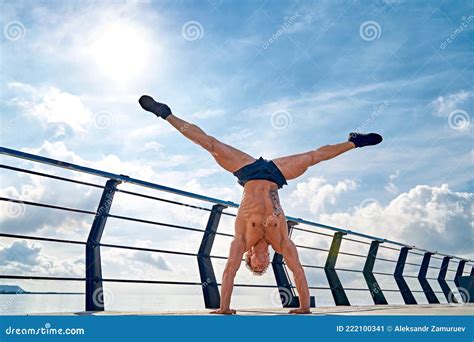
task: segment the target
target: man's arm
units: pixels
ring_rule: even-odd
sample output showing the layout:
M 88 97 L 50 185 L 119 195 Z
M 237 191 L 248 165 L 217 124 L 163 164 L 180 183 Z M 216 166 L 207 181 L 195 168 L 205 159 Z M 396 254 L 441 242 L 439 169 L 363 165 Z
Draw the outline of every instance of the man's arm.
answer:
M 287 238 L 282 245 L 282 249 L 281 253 L 283 256 L 286 264 L 293 274 L 299 298 L 300 305 L 298 309 L 290 310 L 290 313 L 297 313 L 301 314 L 310 313 L 310 296 L 307 282 L 305 274 L 303 268 L 300 263 L 296 247 L 291 239 Z
M 211 313 L 222 314 L 233 314 L 237 312 L 230 309 L 230 304 L 234 281 L 238 269 L 239 269 L 241 262 L 245 249 L 245 242 L 243 238 L 236 237 L 231 243 L 229 255 L 223 274 L 221 289 L 221 294 L 220 309 L 211 312 Z

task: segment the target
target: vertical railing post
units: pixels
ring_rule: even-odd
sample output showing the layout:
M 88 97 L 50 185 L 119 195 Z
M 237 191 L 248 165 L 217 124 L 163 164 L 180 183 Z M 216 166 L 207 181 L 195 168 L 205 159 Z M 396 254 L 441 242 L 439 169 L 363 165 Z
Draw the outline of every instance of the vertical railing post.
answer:
M 210 256 L 216 233 L 222 213 L 222 211 L 228 207 L 217 203 L 212 208 L 206 227 L 199 249 L 197 258 L 205 306 L 207 308 L 220 308 L 220 295 L 212 263 Z
M 429 304 L 438 304 L 440 303 L 429 283 L 426 277 L 431 257 L 434 253 L 430 252 L 425 252 L 423 258 L 422 263 L 419 271 L 418 278 L 419 281 L 427 299 Z
M 466 264 L 466 260 L 460 260 L 456 273 L 454 281 L 459 292 L 459 294 L 463 303 L 474 303 L 474 273 L 472 267 L 469 276 L 463 276 L 465 264 Z M 453 298 L 454 298 L 454 294 L 451 294 Z
M 86 249 L 86 292 L 85 301 L 86 311 L 101 311 L 105 310 L 102 277 L 100 246 L 100 242 L 111 206 L 116 188 L 121 182 L 121 181 L 111 179 L 107 181 L 101 197 L 97 211 L 87 240 Z
M 412 247 L 402 247 L 400 251 L 399 257 L 395 268 L 394 277 L 400 290 L 402 296 L 405 303 L 411 305 L 417 303 L 414 297 L 403 276 L 404 267 L 407 259 L 408 252 Z
M 294 308 L 299 307 L 299 299 L 295 292 L 293 288 L 284 264 L 282 255 L 275 252 L 273 258 L 272 263 L 272 267 L 277 285 L 281 301 L 283 307 Z M 290 237 L 292 232 L 293 227 L 297 225 L 297 222 L 288 220 L 290 221 L 287 221 L 288 233 Z M 315 308 L 315 299 L 312 295 L 310 298 L 310 306 Z
M 345 305 L 349 307 L 350 303 L 345 293 L 343 286 L 338 277 L 335 267 L 342 239 L 346 232 L 336 232 L 333 237 L 332 243 L 329 251 L 324 269 L 326 274 L 331 291 L 336 305 Z
M 375 277 L 373 273 L 373 269 L 374 267 L 379 245 L 383 241 L 375 240 L 370 244 L 368 255 L 364 266 L 363 273 L 365 279 L 370 291 L 372 297 L 375 305 L 387 305 L 388 303 Z
M 450 288 L 445 279 L 446 277 L 447 272 L 449 264 L 449 260 L 453 257 L 447 256 L 443 258 L 439 273 L 438 278 L 437 278 L 443 293 L 447 301 L 450 302 L 457 303 L 457 301 L 455 297 L 450 293 L 452 293 Z
M 464 260 L 460 260 L 458 266 L 457 270 L 455 274 L 454 282 L 455 284 L 458 288 L 460 291 L 461 286 L 458 278 L 462 276 L 463 274 L 466 261 Z

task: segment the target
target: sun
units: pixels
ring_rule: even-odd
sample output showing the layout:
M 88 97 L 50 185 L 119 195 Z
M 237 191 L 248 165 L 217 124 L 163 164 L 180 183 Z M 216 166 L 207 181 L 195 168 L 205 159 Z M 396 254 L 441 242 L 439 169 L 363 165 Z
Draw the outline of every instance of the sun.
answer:
M 88 50 L 90 56 L 95 63 L 100 73 L 104 76 L 115 82 L 122 83 L 130 82 L 142 75 L 149 61 L 150 53 L 150 47 L 151 42 L 146 39 L 148 35 L 145 29 L 139 27 L 129 22 L 119 22 L 100 27 L 94 31 L 92 41 Z

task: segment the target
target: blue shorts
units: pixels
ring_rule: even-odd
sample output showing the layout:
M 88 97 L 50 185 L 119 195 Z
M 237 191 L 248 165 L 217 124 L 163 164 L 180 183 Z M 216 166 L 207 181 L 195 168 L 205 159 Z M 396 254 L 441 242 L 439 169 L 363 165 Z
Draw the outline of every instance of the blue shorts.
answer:
M 273 182 L 278 185 L 278 188 L 282 188 L 283 186 L 287 184 L 286 180 L 284 176 L 273 161 L 269 161 L 264 159 L 261 157 L 254 162 L 245 166 L 233 173 L 238 179 L 238 183 L 243 186 L 245 186 L 246 182 L 252 180 L 265 180 Z

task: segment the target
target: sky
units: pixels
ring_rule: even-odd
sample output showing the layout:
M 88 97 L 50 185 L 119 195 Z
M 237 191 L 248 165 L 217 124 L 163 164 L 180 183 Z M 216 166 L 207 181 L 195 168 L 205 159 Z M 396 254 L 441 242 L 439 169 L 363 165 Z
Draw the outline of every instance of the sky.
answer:
M 345 141 L 350 131 L 377 132 L 384 136 L 383 143 L 375 147 L 353 150 L 335 159 L 314 166 L 279 192 L 286 214 L 387 238 L 419 247 L 469 258 L 473 257 L 473 88 L 474 5 L 468 1 L 219 1 L 2 1 L 0 18 L 3 32 L 0 42 L 2 146 L 117 173 L 238 203 L 242 191 L 235 178 L 217 166 L 209 154 L 184 138 L 169 125 L 141 109 L 136 101 L 144 93 L 168 104 L 176 115 L 196 124 L 211 135 L 256 157 L 275 158 Z M 1 238 L 0 243 L 0 272 L 82 277 L 84 271 L 83 248 Z M 1 213 L 1 232 L 85 240 L 92 220 L 88 217 L 5 202 Z M 3 197 L 96 210 L 101 191 L 3 170 L 0 191 Z M 129 276 L 196 281 L 200 278 L 194 260 L 104 248 L 104 273 L 111 277 Z M 110 219 L 104 237 L 104 242 L 197 251 L 200 235 Z M 208 215 L 204 213 L 117 194 L 111 213 L 204 227 Z M 4 157 L 2 163 L 103 184 L 105 180 Z M 331 239 L 295 233 L 295 242 L 328 248 Z M 256 280 L 243 267 L 238 276 L 239 281 L 274 284 L 271 273 Z M 301 250 L 302 262 L 323 264 L 325 256 Z M 217 239 L 212 253 L 226 256 L 230 240 Z M 184 199 L 124 184 L 121 188 L 179 200 Z M 324 275 L 307 269 L 310 284 L 324 285 Z M 28 289 L 56 288 L 59 284 L 24 282 Z M 238 290 L 237 305 L 249 305 L 246 295 L 260 293 Z M 218 229 L 232 233 L 232 220 L 224 221 Z M 341 249 L 367 251 L 344 242 Z M 223 266 L 216 259 L 214 266 L 219 279 Z M 118 306 L 121 288 L 115 287 L 114 303 Z M 342 264 L 357 268 L 354 260 L 341 260 Z M 164 289 L 169 296 L 178 295 L 178 289 Z M 342 281 L 351 286 L 358 280 L 349 277 Z M 65 289 L 82 289 L 75 284 L 66 284 Z M 377 265 L 385 270 L 394 265 Z

